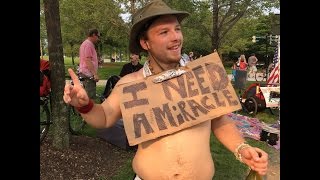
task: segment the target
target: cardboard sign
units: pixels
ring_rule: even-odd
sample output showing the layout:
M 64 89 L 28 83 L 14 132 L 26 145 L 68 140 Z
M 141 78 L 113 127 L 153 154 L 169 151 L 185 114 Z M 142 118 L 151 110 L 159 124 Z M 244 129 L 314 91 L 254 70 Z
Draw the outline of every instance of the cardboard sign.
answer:
M 179 76 L 159 83 L 154 83 L 153 79 L 161 75 L 161 74 L 150 76 L 142 80 L 136 81 L 130 83 L 119 85 L 122 93 L 121 101 L 120 105 L 126 134 L 130 145 L 135 145 L 145 141 L 157 138 L 161 136 L 173 133 L 181 130 L 215 118 L 228 113 L 232 112 L 241 108 L 238 98 L 232 86 L 221 61 L 217 53 L 214 53 L 191 62 L 185 68 L 186 72 Z

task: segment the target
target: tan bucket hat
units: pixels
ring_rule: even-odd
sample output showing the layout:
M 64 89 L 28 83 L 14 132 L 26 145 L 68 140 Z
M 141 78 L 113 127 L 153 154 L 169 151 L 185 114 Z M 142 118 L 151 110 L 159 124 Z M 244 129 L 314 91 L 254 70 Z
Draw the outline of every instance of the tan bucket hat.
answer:
M 174 10 L 172 9 L 168 6 L 161 0 L 154 0 L 146 5 L 146 6 L 140 9 L 134 14 L 133 13 L 132 22 L 132 26 L 130 31 L 129 48 L 130 52 L 133 53 L 139 53 L 145 50 L 140 46 L 138 36 L 142 28 L 148 21 L 157 16 L 162 15 L 168 15 L 173 14 L 171 15 L 176 15 L 179 22 L 180 22 L 186 17 L 190 14 L 189 13 L 184 11 L 180 11 Z

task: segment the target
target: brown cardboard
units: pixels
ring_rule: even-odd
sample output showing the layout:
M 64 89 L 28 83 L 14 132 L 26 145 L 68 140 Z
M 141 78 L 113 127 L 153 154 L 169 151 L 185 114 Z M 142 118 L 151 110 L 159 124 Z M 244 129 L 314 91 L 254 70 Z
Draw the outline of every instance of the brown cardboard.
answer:
M 119 86 L 122 93 L 121 101 L 120 105 L 125 129 L 129 144 L 132 146 L 161 136 L 173 133 L 178 131 L 198 124 L 205 121 L 211 120 L 222 115 L 232 112 L 241 108 L 240 103 L 219 57 L 217 53 L 212 53 L 189 63 L 185 69 L 187 72 L 177 77 L 158 83 L 151 82 L 152 80 L 161 74 L 150 76 L 142 80 L 124 84 Z

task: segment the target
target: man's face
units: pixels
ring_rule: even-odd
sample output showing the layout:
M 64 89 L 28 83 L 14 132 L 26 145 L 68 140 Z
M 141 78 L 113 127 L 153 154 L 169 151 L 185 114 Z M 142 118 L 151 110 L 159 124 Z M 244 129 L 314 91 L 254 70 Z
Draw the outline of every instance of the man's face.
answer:
M 93 40 L 94 42 L 92 43 L 96 43 L 94 44 L 98 43 L 98 42 L 100 38 L 100 34 L 94 34 L 93 36 Z
M 137 65 L 139 61 L 139 55 L 135 54 L 131 54 L 130 56 L 131 62 L 133 65 Z
M 175 15 L 166 15 L 158 18 L 152 23 L 147 32 L 147 41 L 141 40 L 140 41 L 141 46 L 152 54 L 158 61 L 166 63 L 174 63 L 178 62 L 181 58 L 181 50 L 183 41 L 183 37 L 180 24 L 177 19 Z

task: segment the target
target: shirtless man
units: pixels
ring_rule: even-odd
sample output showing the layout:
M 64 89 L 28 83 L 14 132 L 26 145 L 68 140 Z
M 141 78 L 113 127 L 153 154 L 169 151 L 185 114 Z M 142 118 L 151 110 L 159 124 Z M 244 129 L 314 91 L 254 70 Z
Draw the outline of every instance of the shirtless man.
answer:
M 136 175 L 135 179 L 154 180 L 169 180 L 173 179 L 194 180 L 212 180 L 215 171 L 210 149 L 210 136 L 211 130 L 221 143 L 238 157 L 241 161 L 260 174 L 265 175 L 267 171 L 268 159 L 268 155 L 262 150 L 258 148 L 252 147 L 245 142 L 232 120 L 226 115 L 219 117 L 179 131 L 175 133 L 167 135 L 151 140 L 139 144 L 137 151 L 132 163 L 133 169 Z M 142 79 L 146 76 L 159 73 L 163 71 L 177 67 L 181 58 L 181 49 L 183 42 L 183 38 L 180 23 L 188 14 L 187 12 L 173 10 L 160 0 L 156 0 L 136 12 L 133 16 L 133 25 L 131 29 L 130 36 L 129 48 L 131 52 L 138 53 L 142 51 L 147 51 L 148 55 L 148 60 L 144 67 L 138 71 L 127 75 L 120 79 L 118 83 L 109 96 L 102 104 L 93 104 L 80 84 L 74 72 L 70 69 L 68 70 L 74 82 L 74 86 L 67 84 L 64 91 L 64 101 L 67 103 L 77 107 L 88 124 L 96 128 L 106 128 L 112 126 L 115 122 L 121 118 L 120 102 L 118 85 Z

